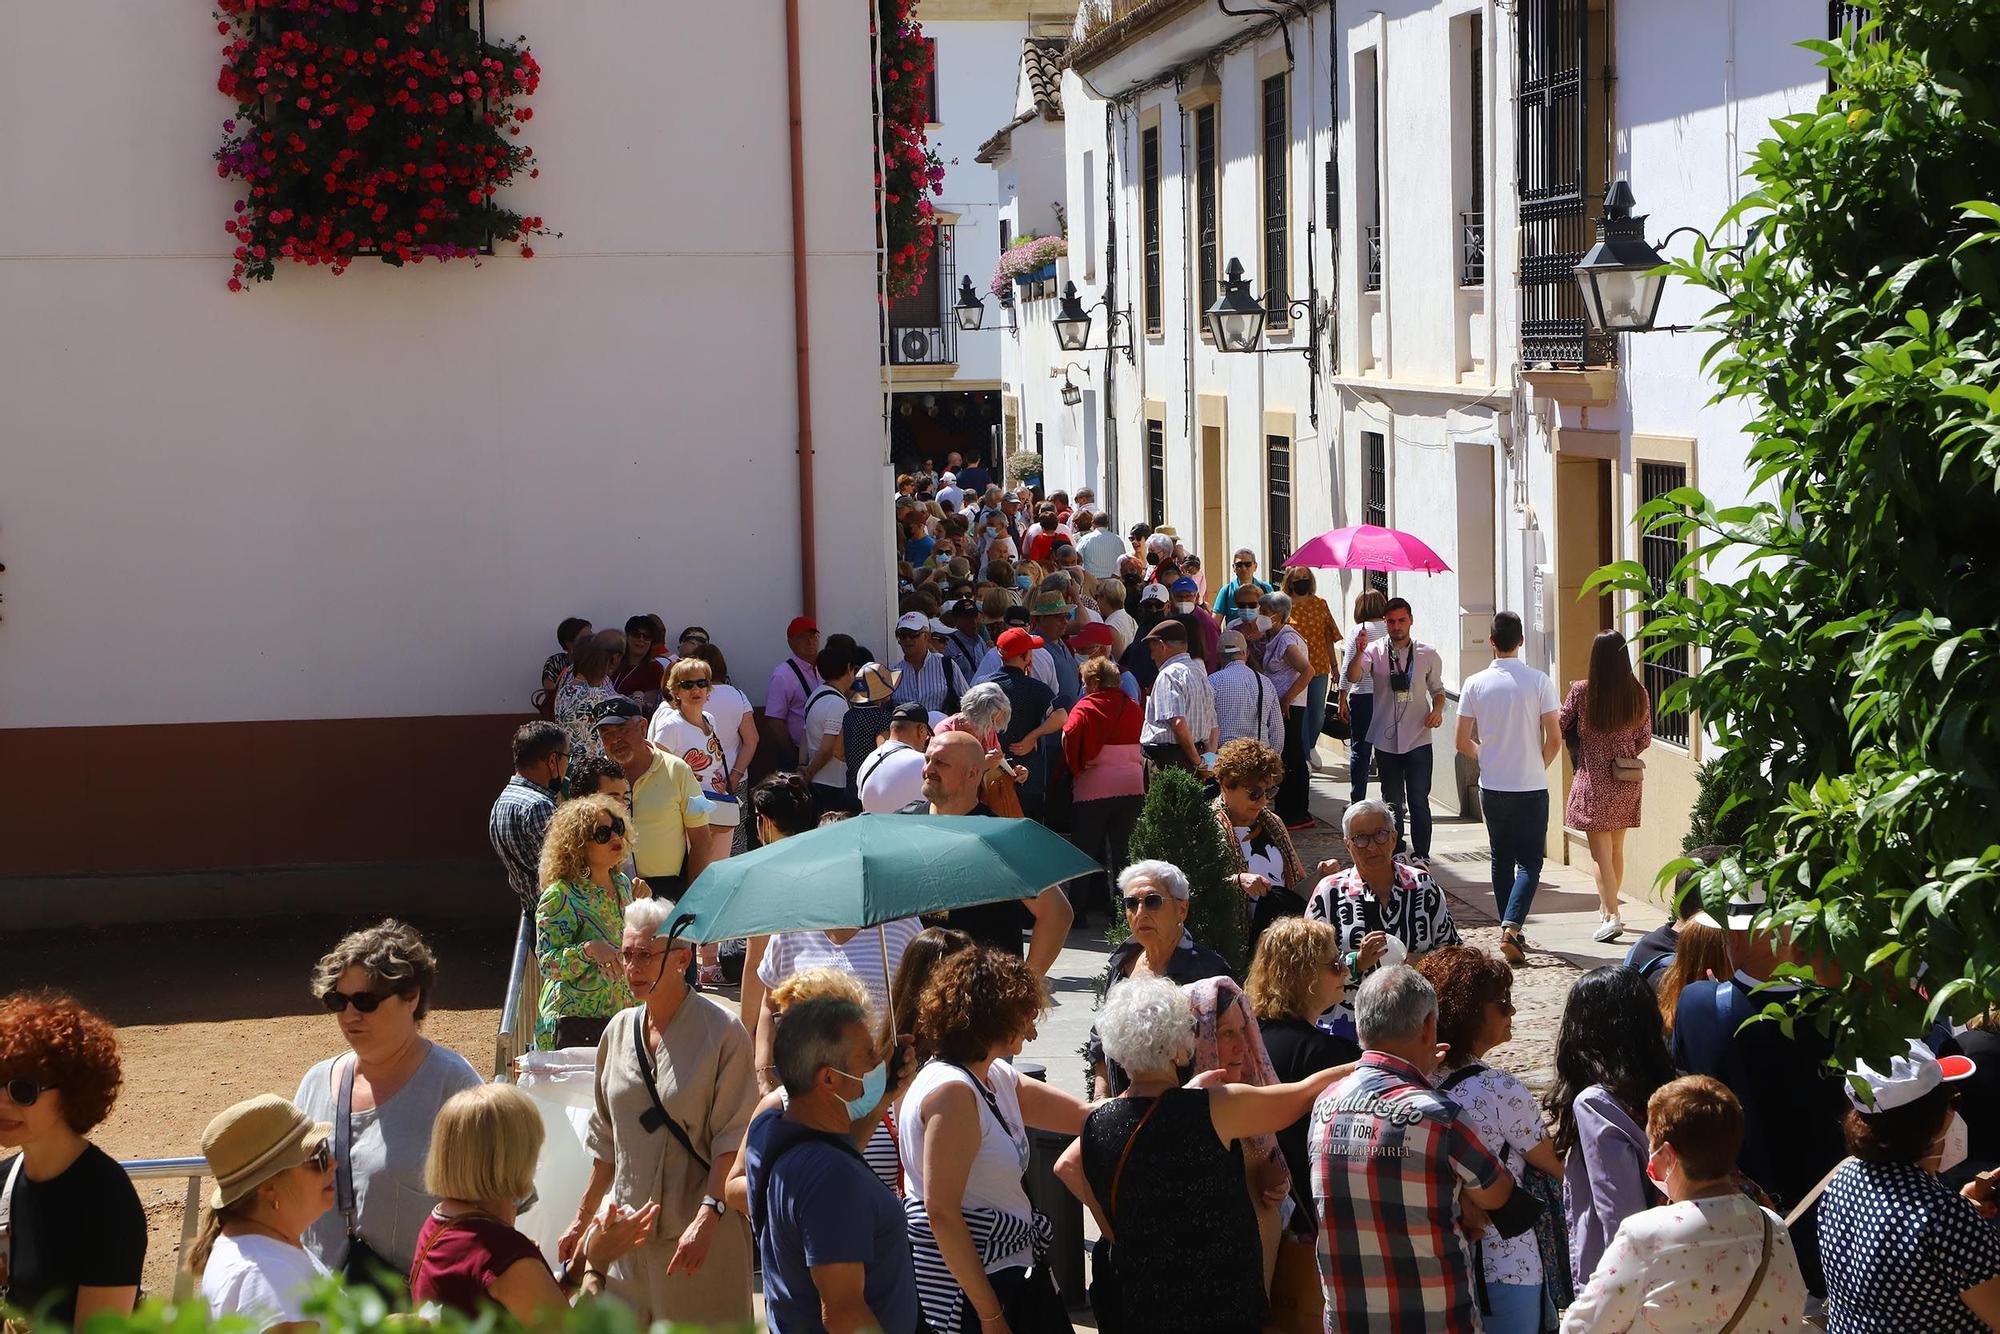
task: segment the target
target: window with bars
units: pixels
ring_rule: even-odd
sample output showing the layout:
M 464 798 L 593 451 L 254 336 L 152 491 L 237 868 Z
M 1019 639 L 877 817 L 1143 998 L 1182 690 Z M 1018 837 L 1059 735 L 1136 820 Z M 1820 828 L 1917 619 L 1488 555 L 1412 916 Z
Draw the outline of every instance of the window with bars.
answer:
M 1267 435 L 1266 477 L 1268 501 L 1268 540 L 1267 567 L 1273 579 L 1284 567 L 1292 552 L 1293 530 L 1292 440 L 1282 435 Z
M 1521 228 L 1520 323 L 1523 360 L 1531 367 L 1545 362 L 1558 367 L 1606 366 L 1616 361 L 1616 338 L 1589 327 L 1573 270 L 1594 239 L 1591 213 L 1602 148 L 1589 114 L 1587 91 L 1591 79 L 1590 0 L 1520 0 L 1517 12 L 1517 190 Z
M 1211 104 L 1198 107 L 1194 113 L 1196 194 L 1195 203 L 1199 308 L 1205 312 L 1217 299 L 1219 264 L 1219 150 L 1217 128 L 1217 107 Z
M 1468 104 L 1466 121 L 1469 186 L 1467 207 L 1460 215 L 1460 285 L 1469 287 L 1483 286 L 1485 279 L 1485 217 L 1484 96 L 1485 82 L 1482 13 L 1475 11 L 1466 17 L 1468 45 Z
M 1147 334 L 1162 333 L 1161 170 L 1160 129 L 1155 125 L 1144 130 L 1141 136 L 1141 159 L 1142 228 L 1144 255 L 1144 318 Z
M 1357 92 L 1360 98 L 1361 113 L 1356 124 L 1357 154 L 1360 164 L 1359 186 L 1362 192 L 1357 202 L 1360 212 L 1362 255 L 1362 285 L 1364 291 L 1380 291 L 1382 284 L 1382 197 L 1380 103 L 1376 53 L 1372 48 L 1357 54 Z
M 1388 524 L 1388 474 L 1385 435 L 1377 432 L 1363 432 L 1365 478 L 1363 502 L 1363 522 L 1386 528 Z M 1366 571 L 1366 585 L 1387 594 L 1389 586 L 1387 571 Z
M 1146 425 L 1147 520 L 1152 527 L 1157 528 L 1166 523 L 1165 496 L 1166 487 L 1165 466 L 1164 420 L 1148 417 Z
M 956 365 L 956 320 L 948 308 L 957 279 L 955 259 L 955 226 L 948 224 L 936 225 L 931 252 L 924 260 L 925 269 L 916 289 L 891 301 L 888 312 L 890 362 L 896 365 Z
M 1669 687 L 1689 674 L 1690 662 L 1687 646 L 1680 645 L 1655 654 L 1649 650 L 1642 665 L 1642 677 L 1652 705 L 1651 731 L 1656 739 L 1685 748 L 1690 741 L 1690 720 L 1685 708 L 1666 713 L 1661 700 Z M 1684 539 L 1675 532 L 1645 531 L 1639 535 L 1641 560 L 1654 598 L 1666 592 L 1675 567 L 1686 552 Z M 1640 467 L 1639 501 L 1642 506 L 1687 484 L 1687 468 L 1679 464 L 1643 462 Z M 1643 622 L 1650 623 L 1656 614 L 1649 606 L 1643 614 Z
M 1828 0 L 1828 40 L 1839 42 L 1847 30 L 1858 29 L 1873 17 L 1871 6 L 1844 2 L 1840 0 Z M 1830 91 L 1833 85 L 1831 76 L 1826 83 Z
M 1263 138 L 1262 143 L 1263 192 L 1263 269 L 1266 286 L 1267 326 L 1278 330 L 1289 327 L 1287 181 L 1289 136 L 1287 103 L 1289 87 L 1288 75 L 1280 73 L 1262 81 Z

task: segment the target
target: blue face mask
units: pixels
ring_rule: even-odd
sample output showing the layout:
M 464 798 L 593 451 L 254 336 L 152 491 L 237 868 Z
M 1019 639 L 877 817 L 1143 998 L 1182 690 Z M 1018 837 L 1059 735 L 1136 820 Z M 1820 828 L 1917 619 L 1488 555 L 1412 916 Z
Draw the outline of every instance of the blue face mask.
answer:
M 1029 575 L 1017 575 L 1015 582 L 1017 589 L 1026 590 L 1030 588 L 1033 583 Z
M 872 1111 L 879 1105 L 886 1090 L 888 1077 L 885 1063 L 878 1062 L 865 1076 L 854 1076 L 844 1071 L 836 1071 L 848 1079 L 859 1079 L 862 1085 L 862 1092 L 857 1098 L 846 1100 L 845 1105 L 851 1120 L 858 1120 Z

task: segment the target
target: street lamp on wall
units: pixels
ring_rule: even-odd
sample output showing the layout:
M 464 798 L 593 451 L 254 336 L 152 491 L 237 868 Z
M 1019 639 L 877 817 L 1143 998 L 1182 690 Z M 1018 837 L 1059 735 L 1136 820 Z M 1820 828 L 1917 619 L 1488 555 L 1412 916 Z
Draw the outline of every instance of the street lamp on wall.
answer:
M 1204 322 L 1215 345 L 1224 352 L 1269 355 L 1276 353 L 1300 353 L 1306 358 L 1309 380 L 1310 420 L 1318 428 L 1317 387 L 1319 368 L 1319 341 L 1330 317 L 1313 300 L 1297 299 L 1286 303 L 1289 314 L 1306 324 L 1307 338 L 1297 346 L 1259 347 L 1271 311 L 1267 304 L 1252 297 L 1240 258 L 1231 258 L 1216 302 L 1204 312 Z
M 1597 242 L 1575 266 L 1575 276 L 1581 290 L 1589 322 L 1594 328 L 1615 333 L 1652 331 L 1664 288 L 1664 275 L 1657 271 L 1664 261 L 1658 251 L 1644 237 L 1645 215 L 1633 216 L 1634 196 L 1627 180 L 1619 179 L 1606 192 L 1603 212 L 1596 223 Z
M 1118 324 L 1122 319 L 1126 323 L 1127 339 L 1125 343 L 1107 343 L 1106 347 L 1094 348 L 1088 346 L 1092 318 L 1091 311 L 1107 308 L 1103 300 L 1088 309 L 1083 306 L 1073 281 L 1066 284 L 1053 321 L 1060 349 L 1067 352 L 1118 350 L 1124 352 L 1129 362 L 1135 364 L 1135 353 L 1131 339 L 1131 316 L 1128 310 L 1110 311 L 1108 319 L 1108 337 L 1115 337 Z
M 978 296 L 969 277 L 961 278 L 958 301 L 951 307 L 959 330 L 963 332 L 981 331 L 983 319 L 983 299 Z M 999 304 L 1009 313 L 1009 322 L 1004 328 L 1018 338 L 1018 326 L 1013 319 L 1013 301 L 1003 296 Z
M 1072 407 L 1078 406 L 1082 399 L 1082 391 L 1070 377 L 1069 371 L 1074 370 L 1081 373 L 1084 378 L 1088 379 L 1090 375 L 1089 368 L 1071 362 L 1059 372 L 1052 370 L 1051 375 L 1062 374 L 1064 382 L 1060 392 L 1061 400 L 1065 406 Z

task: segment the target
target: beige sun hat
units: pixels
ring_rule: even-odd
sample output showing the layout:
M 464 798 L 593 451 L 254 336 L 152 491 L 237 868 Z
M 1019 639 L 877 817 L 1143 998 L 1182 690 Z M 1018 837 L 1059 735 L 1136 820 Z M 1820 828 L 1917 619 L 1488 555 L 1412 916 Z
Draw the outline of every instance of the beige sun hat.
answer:
M 269 1093 L 234 1104 L 212 1119 L 203 1134 L 202 1149 L 216 1183 L 208 1196 L 211 1209 L 221 1209 L 239 1200 L 273 1176 L 307 1162 L 330 1137 L 333 1129 L 328 1123 L 314 1123 L 290 1100 Z

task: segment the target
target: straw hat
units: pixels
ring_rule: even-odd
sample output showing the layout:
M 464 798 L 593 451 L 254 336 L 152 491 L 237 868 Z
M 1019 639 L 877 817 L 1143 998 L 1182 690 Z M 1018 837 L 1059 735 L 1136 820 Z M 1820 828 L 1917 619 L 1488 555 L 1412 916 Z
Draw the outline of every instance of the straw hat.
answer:
M 208 1200 L 211 1209 L 220 1209 L 237 1201 L 274 1176 L 308 1161 L 333 1133 L 330 1124 L 312 1122 L 292 1101 L 276 1095 L 265 1094 L 235 1104 L 213 1118 L 203 1134 L 202 1149 L 216 1182 Z

